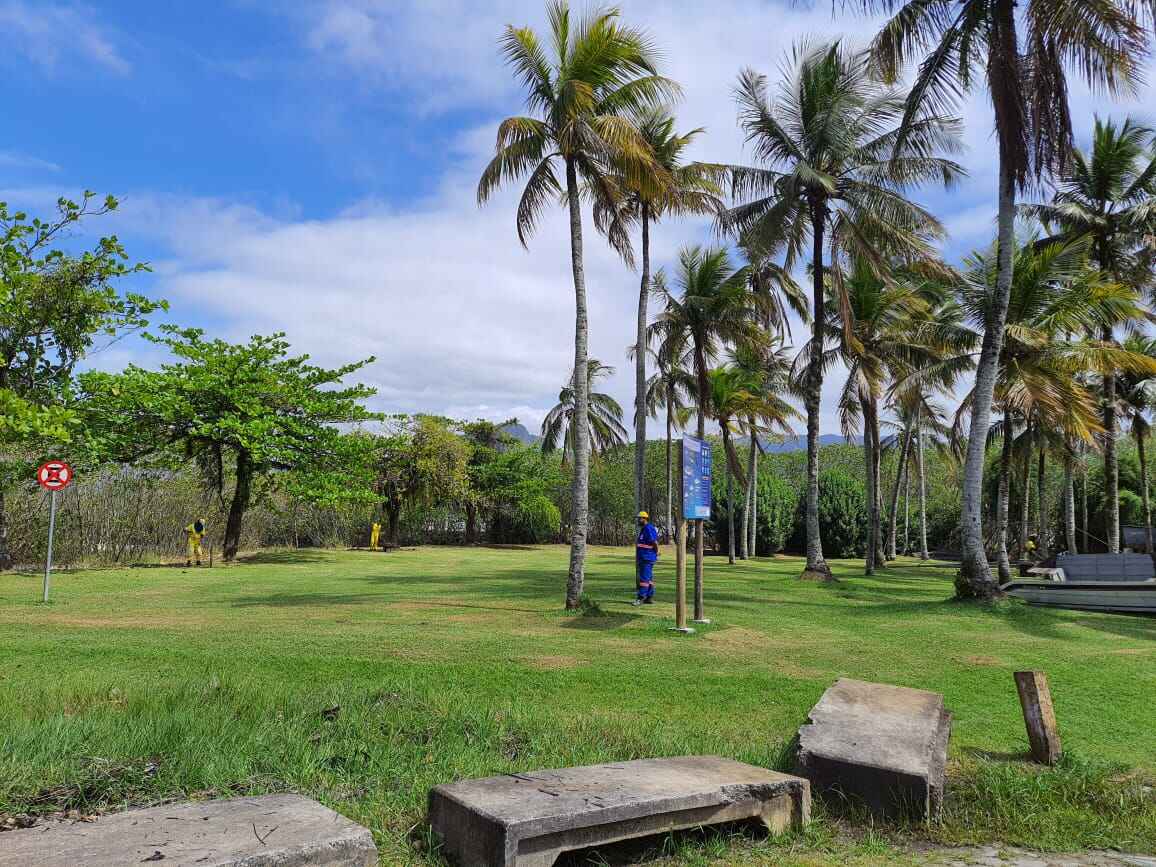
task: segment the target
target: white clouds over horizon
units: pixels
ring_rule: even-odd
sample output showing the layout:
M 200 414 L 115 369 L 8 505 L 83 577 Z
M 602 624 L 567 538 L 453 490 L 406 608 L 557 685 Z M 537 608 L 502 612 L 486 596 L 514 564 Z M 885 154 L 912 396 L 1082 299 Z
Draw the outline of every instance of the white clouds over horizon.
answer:
M 8 45 L 50 73 L 56 72 L 62 65 L 74 64 L 78 59 L 98 66 L 117 75 L 128 75 L 132 66 L 116 46 L 110 33 L 98 20 L 96 11 L 83 4 L 61 3 L 31 3 L 24 0 L 0 0 L 0 32 L 6 35 Z

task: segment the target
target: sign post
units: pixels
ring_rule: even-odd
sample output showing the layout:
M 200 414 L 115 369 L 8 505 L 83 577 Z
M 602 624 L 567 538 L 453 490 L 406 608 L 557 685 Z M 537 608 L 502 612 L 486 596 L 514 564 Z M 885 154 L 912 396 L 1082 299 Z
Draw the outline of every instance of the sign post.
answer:
M 50 492 L 50 519 L 42 601 L 47 604 L 49 597 L 57 500 L 57 493 L 67 487 L 73 479 L 74 474 L 71 467 L 63 461 L 48 461 L 39 467 L 37 473 L 37 482 L 41 487 Z
M 711 514 L 712 490 L 712 454 L 710 441 L 684 436 L 681 450 L 683 517 L 685 521 L 694 521 L 696 530 L 695 555 L 694 623 L 709 623 L 704 611 L 703 586 L 704 522 Z
M 676 625 L 671 629 L 683 633 L 693 633 L 694 629 L 687 626 L 686 617 L 686 535 L 687 523 L 684 517 L 684 507 L 682 501 L 682 485 L 679 489 L 680 501 L 675 520 L 676 564 L 676 596 L 675 605 Z M 683 477 L 683 453 L 680 445 L 678 462 L 679 470 L 679 478 Z

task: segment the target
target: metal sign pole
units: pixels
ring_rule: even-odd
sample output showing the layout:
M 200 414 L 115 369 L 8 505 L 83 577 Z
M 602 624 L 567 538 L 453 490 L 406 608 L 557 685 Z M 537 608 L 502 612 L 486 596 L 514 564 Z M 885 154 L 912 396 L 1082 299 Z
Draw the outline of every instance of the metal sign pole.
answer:
M 684 633 L 692 633 L 694 629 L 687 626 L 686 619 L 686 548 L 687 522 L 685 518 L 684 471 L 683 447 L 680 440 L 679 444 L 678 477 L 679 481 L 678 492 L 679 497 L 675 529 L 676 537 L 676 595 L 675 604 L 676 624 L 673 630 Z
M 54 532 L 55 526 L 57 499 L 57 493 L 54 489 L 50 495 L 51 499 L 50 512 L 50 520 L 46 562 L 43 586 L 43 597 L 42 601 L 46 604 L 49 600 L 50 578 L 52 565 Z

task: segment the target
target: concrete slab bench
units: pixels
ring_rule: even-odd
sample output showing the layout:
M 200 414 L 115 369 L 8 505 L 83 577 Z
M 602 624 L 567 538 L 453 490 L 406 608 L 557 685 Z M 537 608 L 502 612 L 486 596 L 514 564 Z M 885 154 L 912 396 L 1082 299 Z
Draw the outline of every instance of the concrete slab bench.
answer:
M 1065 581 L 1072 582 L 1102 581 L 1119 582 L 1139 582 L 1150 581 L 1156 578 L 1156 564 L 1149 554 L 1125 554 L 1059 554 L 1056 559 L 1056 567 L 1063 570 Z
M 942 802 L 951 718 L 939 693 L 841 678 L 828 688 L 810 712 L 806 723 L 799 730 L 795 772 L 809 779 L 815 792 L 858 801 L 879 816 L 904 815 L 925 818 L 936 814 Z
M 376 867 L 379 857 L 370 831 L 305 796 L 280 794 L 257 797 L 174 804 L 107 815 L 89 823 L 56 823 L 0 834 L 0 867 L 118 867 L 154 863 L 164 867 Z
M 562 852 L 689 828 L 748 819 L 760 819 L 773 834 L 807 823 L 811 812 L 808 781 L 719 757 L 700 756 L 641 760 L 476 779 L 435 787 L 430 794 L 429 812 L 432 829 L 442 842 L 442 854 L 464 867 L 550 867 Z

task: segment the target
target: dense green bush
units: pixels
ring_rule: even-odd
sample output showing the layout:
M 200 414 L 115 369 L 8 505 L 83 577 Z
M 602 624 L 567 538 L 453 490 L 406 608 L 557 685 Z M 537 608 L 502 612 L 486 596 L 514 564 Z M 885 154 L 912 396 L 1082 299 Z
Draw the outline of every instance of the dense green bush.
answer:
M 865 485 L 859 478 L 840 468 L 821 470 L 819 480 L 819 519 L 824 553 L 825 557 L 842 558 L 862 556 L 864 552 L 868 518 Z M 805 499 L 800 495 L 795 515 L 795 523 L 790 545 L 791 550 L 801 551 L 805 549 Z
M 782 479 L 767 472 L 761 472 L 758 485 L 758 501 L 756 513 L 757 524 L 756 548 L 759 555 L 772 555 L 784 550 L 792 531 L 799 497 L 799 491 Z

